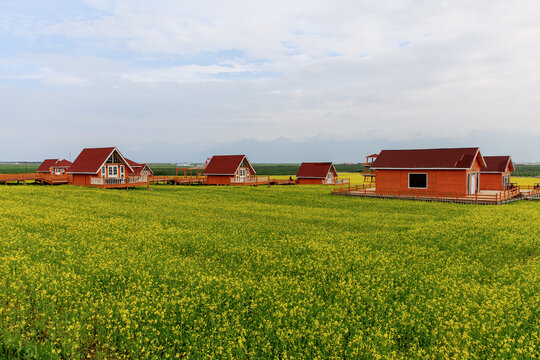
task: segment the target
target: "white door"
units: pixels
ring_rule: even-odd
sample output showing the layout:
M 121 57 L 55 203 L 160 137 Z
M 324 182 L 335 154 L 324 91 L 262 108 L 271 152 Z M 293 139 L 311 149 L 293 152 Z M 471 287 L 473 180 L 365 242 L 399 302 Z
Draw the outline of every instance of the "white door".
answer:
M 333 183 L 333 173 L 331 172 L 330 171 L 327 175 L 326 179 L 326 183 L 329 184 Z
M 477 181 L 476 177 L 476 173 L 472 173 L 471 176 L 470 186 L 470 190 L 469 192 L 470 194 L 474 194 L 478 191 L 475 190 L 477 189 L 476 182 Z
M 117 178 L 118 176 L 118 165 L 109 165 L 108 168 L 108 177 L 111 178 Z
M 240 168 L 238 171 L 238 181 L 241 182 L 245 182 L 246 177 L 246 173 L 247 173 L 245 168 Z

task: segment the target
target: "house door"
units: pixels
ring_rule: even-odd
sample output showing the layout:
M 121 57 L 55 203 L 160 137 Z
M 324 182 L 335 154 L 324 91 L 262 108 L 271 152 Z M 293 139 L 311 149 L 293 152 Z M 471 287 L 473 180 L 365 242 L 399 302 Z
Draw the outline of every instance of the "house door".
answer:
M 469 194 L 473 194 L 477 193 L 477 180 L 476 173 L 471 173 L 470 176 L 471 176 L 470 185 Z
M 245 168 L 239 168 L 238 173 L 238 181 L 241 182 L 245 182 L 247 174 L 247 169 Z
M 326 183 L 329 184 L 333 183 L 333 173 L 331 172 L 330 171 L 327 175 L 326 179 Z
M 118 165 L 109 165 L 108 168 L 108 177 L 111 178 L 117 178 L 118 176 Z

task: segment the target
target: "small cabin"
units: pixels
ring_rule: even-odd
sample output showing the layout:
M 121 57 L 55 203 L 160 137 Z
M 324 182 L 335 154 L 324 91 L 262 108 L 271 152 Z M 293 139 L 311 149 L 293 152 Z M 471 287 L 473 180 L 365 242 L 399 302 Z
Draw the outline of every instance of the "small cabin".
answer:
M 104 147 L 102 148 L 85 148 L 75 160 L 67 173 L 72 174 L 71 184 L 75 185 L 110 188 L 125 188 L 139 186 L 149 186 L 148 176 L 139 174 L 129 163 L 116 147 Z
M 335 184 L 335 181 L 338 176 L 338 174 L 332 162 L 303 162 L 300 167 L 296 175 L 298 185 L 299 184 Z
M 134 171 L 135 174 L 142 175 L 153 176 L 154 174 L 153 170 L 145 163 L 138 163 L 126 158 L 126 160 L 130 166 L 131 166 Z
M 484 159 L 486 163 L 486 168 L 481 170 L 482 181 L 480 187 L 483 190 L 506 190 L 509 188 L 511 179 L 511 172 L 515 170 L 510 156 L 485 156 Z
M 241 184 L 250 182 L 251 177 L 255 175 L 256 172 L 245 155 L 214 155 L 208 163 L 203 173 L 207 178 L 207 184 L 220 185 Z
M 40 165 L 36 171 L 37 173 L 44 174 L 48 174 L 54 176 L 59 176 L 67 174 L 69 169 L 72 164 L 70 161 L 63 159 L 64 160 L 54 159 L 45 159 Z
M 445 196 L 456 197 L 479 193 L 481 186 L 481 170 L 487 167 L 478 147 L 470 148 L 415 149 L 411 150 L 382 150 L 370 166 L 375 172 L 376 179 L 375 184 L 375 191 L 376 195 L 401 196 L 419 196 L 432 197 Z

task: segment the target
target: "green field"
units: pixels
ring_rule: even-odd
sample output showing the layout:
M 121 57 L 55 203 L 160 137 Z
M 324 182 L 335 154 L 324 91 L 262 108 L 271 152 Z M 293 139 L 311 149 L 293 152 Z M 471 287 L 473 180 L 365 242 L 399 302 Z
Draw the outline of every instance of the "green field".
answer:
M 537 358 L 540 353 L 540 203 L 523 201 L 501 206 L 485 206 L 339 197 L 329 195 L 329 186 L 248 187 L 154 186 L 152 190 L 108 190 L 66 186 L 20 186 L 0 186 L 0 358 L 70 359 L 75 358 L 111 359 L 124 358 L 257 358 L 350 358 Z

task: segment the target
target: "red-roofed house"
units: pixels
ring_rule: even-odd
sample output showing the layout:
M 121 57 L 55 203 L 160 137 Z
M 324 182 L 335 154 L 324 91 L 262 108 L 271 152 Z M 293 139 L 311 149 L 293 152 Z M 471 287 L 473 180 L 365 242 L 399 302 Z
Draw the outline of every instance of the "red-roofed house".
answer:
M 481 180 L 480 189 L 485 190 L 506 190 L 510 184 L 511 171 L 514 171 L 514 166 L 510 156 L 485 156 L 484 159 L 487 167 L 481 170 Z
M 390 150 L 381 151 L 371 165 L 376 174 L 375 193 L 379 195 L 400 196 L 413 196 L 436 197 L 443 196 L 456 197 L 479 193 L 481 182 L 480 171 L 487 166 L 478 148 L 444 148 L 442 149 Z
M 264 180 L 258 178 L 254 176 L 256 172 L 245 155 L 214 155 L 210 160 L 205 169 L 203 174 L 207 176 L 207 184 L 219 185 L 242 184 L 254 185 L 260 183 L 267 183 L 268 179 Z
M 62 175 L 66 174 L 72 164 L 72 163 L 65 159 L 61 160 L 57 159 L 45 159 L 40 165 L 36 171 L 38 173 L 54 175 Z
M 145 163 L 138 163 L 126 158 L 126 160 L 128 163 L 133 169 L 136 174 L 152 176 L 154 175 L 153 170 Z
M 335 184 L 335 179 L 339 176 L 334 166 L 331 162 L 303 162 L 300 167 L 296 175 L 298 184 Z
M 124 188 L 139 186 L 149 186 L 148 176 L 138 174 L 115 147 L 106 147 L 104 148 L 85 148 L 73 163 L 69 170 L 69 174 L 72 174 L 72 184 L 77 185 L 98 187 L 111 188 Z

